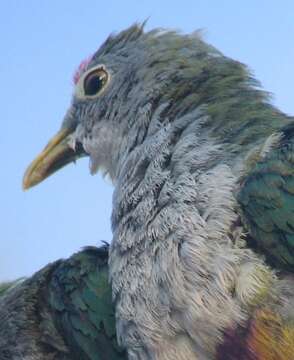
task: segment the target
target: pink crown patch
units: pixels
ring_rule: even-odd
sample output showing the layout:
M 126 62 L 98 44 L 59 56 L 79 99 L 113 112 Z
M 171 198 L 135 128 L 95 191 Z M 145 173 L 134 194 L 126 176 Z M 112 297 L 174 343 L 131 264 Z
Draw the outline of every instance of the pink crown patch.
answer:
M 77 84 L 82 74 L 85 70 L 93 58 L 93 55 L 90 56 L 81 62 L 74 74 L 73 79 L 74 84 Z

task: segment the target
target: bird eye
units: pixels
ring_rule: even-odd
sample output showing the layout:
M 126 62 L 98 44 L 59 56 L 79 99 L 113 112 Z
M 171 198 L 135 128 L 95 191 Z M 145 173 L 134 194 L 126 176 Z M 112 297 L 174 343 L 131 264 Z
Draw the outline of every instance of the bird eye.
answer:
M 85 77 L 83 85 L 84 87 L 84 94 L 87 96 L 94 96 L 98 94 L 103 88 L 107 82 L 108 78 L 108 76 L 107 72 L 103 69 L 95 69 L 95 70 L 91 72 Z

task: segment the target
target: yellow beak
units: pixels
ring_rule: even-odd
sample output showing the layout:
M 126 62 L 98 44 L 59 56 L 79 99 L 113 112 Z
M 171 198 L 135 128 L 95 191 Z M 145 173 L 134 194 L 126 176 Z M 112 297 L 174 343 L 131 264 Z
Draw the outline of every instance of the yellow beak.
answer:
M 69 144 L 70 142 L 70 136 L 73 132 L 73 129 L 63 128 L 55 135 L 44 149 L 29 166 L 26 171 L 23 178 L 23 189 L 25 190 L 30 188 L 36 185 L 67 164 L 74 161 L 84 155 L 86 155 L 84 151 L 81 146 L 74 150 Z

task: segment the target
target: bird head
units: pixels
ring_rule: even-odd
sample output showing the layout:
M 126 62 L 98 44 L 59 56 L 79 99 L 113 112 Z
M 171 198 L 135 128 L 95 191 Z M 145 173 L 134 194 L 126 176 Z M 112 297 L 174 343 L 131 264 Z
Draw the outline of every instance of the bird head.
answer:
M 39 183 L 59 169 L 83 156 L 90 156 L 90 168 L 93 174 L 98 168 L 102 168 L 114 178 L 115 164 L 119 156 L 118 152 L 125 133 L 131 116 L 135 116 L 135 103 L 133 109 L 127 109 L 126 103 L 134 101 L 134 92 L 132 88 L 138 80 L 134 78 L 138 73 L 138 53 L 136 43 L 143 32 L 142 26 L 134 26 L 114 37 L 110 36 L 97 52 L 81 63 L 74 75 L 73 81 L 74 89 L 71 104 L 63 120 L 61 128 L 44 149 L 28 167 L 23 178 L 23 188 L 27 189 Z
M 128 29 L 108 38 L 96 52 L 81 64 L 74 76 L 74 90 L 71 104 L 65 116 L 60 130 L 26 170 L 23 181 L 23 188 L 27 189 L 37 184 L 65 165 L 83 156 L 89 156 L 91 173 L 101 169 L 115 181 L 124 158 L 153 132 L 182 115 L 217 97 L 216 91 L 224 93 L 224 86 L 221 90 L 214 85 L 214 76 L 219 78 L 218 70 L 221 66 L 224 75 L 228 66 L 234 82 L 238 78 L 233 72 L 240 74 L 241 79 L 243 68 L 224 57 L 217 50 L 203 42 L 198 34 L 183 35 L 170 31 L 156 30 L 144 32 L 143 25 L 133 25 Z M 151 132 L 150 125 L 151 119 L 156 120 Z M 226 87 L 230 88 L 231 84 L 227 81 Z
M 115 179 L 119 160 L 142 139 L 143 126 L 148 127 L 148 115 L 163 97 L 168 77 L 162 66 L 158 50 L 165 51 L 158 48 L 159 43 L 158 32 L 144 34 L 143 25 L 134 25 L 126 30 L 114 36 L 109 37 L 96 53 L 86 60 L 82 62 L 74 76 L 74 90 L 71 104 L 65 116 L 60 130 L 50 141 L 44 149 L 28 167 L 23 178 L 23 188 L 27 189 L 37 184 L 65 165 L 83 156 L 90 156 L 90 169 L 93 174 L 99 169 L 103 169 L 111 178 Z

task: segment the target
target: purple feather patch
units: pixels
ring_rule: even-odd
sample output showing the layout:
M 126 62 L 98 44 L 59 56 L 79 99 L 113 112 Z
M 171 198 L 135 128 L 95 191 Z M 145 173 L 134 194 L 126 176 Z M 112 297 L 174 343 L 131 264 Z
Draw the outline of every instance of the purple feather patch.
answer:
M 248 345 L 247 341 L 250 334 L 250 329 L 251 321 L 249 320 L 245 327 L 239 326 L 235 328 L 227 329 L 224 334 L 223 343 L 218 345 L 217 349 L 217 353 L 216 360 L 256 360 L 258 359 L 252 351 Z

